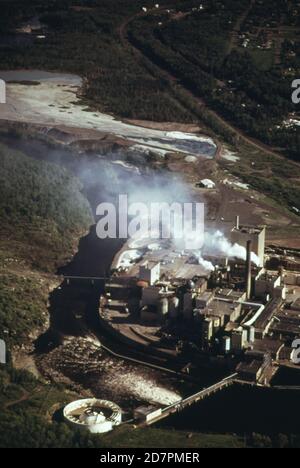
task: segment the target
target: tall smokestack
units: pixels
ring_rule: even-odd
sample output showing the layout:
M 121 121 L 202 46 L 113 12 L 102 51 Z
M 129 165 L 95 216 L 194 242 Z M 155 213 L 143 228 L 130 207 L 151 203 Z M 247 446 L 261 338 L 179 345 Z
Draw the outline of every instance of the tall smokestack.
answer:
M 252 269 L 251 258 L 252 246 L 252 242 L 250 239 L 247 243 L 247 250 L 246 269 L 246 273 L 245 277 L 246 281 L 246 287 L 247 299 L 250 299 L 251 297 L 252 276 Z
M 240 228 L 240 217 L 238 216 L 236 216 L 236 222 L 235 226 L 236 230 L 239 230 Z

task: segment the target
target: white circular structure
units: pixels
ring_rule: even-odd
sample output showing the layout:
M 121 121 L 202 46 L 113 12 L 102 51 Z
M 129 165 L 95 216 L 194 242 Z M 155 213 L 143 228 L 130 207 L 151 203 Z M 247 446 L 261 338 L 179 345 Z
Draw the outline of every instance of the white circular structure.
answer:
M 122 412 L 120 407 L 114 403 L 106 400 L 90 399 L 85 399 L 81 400 L 75 401 L 65 407 L 63 413 L 65 421 L 73 427 L 77 429 L 83 429 L 88 430 L 92 433 L 105 433 L 111 431 L 113 427 L 119 425 L 122 420 Z

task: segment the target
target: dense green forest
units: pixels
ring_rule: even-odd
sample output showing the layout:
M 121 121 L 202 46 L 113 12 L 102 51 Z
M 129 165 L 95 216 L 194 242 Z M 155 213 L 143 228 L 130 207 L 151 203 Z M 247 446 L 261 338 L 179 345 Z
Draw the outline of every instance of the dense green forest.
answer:
M 268 144 L 284 150 L 292 158 L 299 160 L 300 140 L 300 132 L 297 126 L 287 126 L 282 123 L 291 113 L 297 110 L 291 99 L 291 84 L 294 78 L 298 77 L 299 61 L 296 53 L 292 62 L 287 61 L 286 54 L 282 53 L 282 62 L 275 64 L 272 59 L 266 69 L 266 52 L 270 55 L 275 54 L 273 50 L 258 48 L 252 49 L 240 47 L 232 48 L 230 34 L 232 27 L 250 2 L 246 0 L 238 3 L 227 0 L 222 2 L 214 1 L 209 2 L 204 9 L 177 21 L 168 21 L 165 15 L 149 15 L 132 22 L 130 26 L 130 36 L 132 43 L 142 50 L 152 61 L 170 72 L 180 79 L 182 83 L 196 95 L 203 98 L 209 106 L 237 127 Z M 291 17 L 287 2 L 279 4 L 269 1 L 259 3 L 251 13 L 252 30 L 256 22 L 261 27 L 261 18 L 273 20 L 273 12 L 285 17 L 285 24 Z M 296 40 L 284 42 L 285 49 L 292 43 L 294 50 L 300 42 Z M 294 75 L 286 72 L 287 70 L 294 70 Z M 294 19 L 294 27 L 298 25 Z
M 92 223 L 93 219 L 90 207 L 86 199 L 81 193 L 82 187 L 79 181 L 72 176 L 64 169 L 56 165 L 34 160 L 17 151 L 13 151 L 4 145 L 0 144 L 0 218 L 1 222 L 0 233 L 1 246 L 0 251 L 0 260 L 9 256 L 9 251 L 15 249 L 20 257 L 26 258 L 26 262 L 45 271 L 54 271 L 68 254 L 72 253 L 74 239 L 77 239 L 79 234 L 85 232 Z
M 84 433 L 71 430 L 68 426 L 60 421 L 51 421 L 48 410 L 54 407 L 61 408 L 77 396 L 67 391 L 61 386 L 43 384 L 27 371 L 15 369 L 10 365 L 0 367 L 0 412 L 1 416 L 0 447 L 6 448 L 99 448 L 103 446 L 99 437 Z
M 0 41 L 0 65 L 1 69 L 26 68 L 38 68 L 57 71 L 58 70 L 77 73 L 86 78 L 84 96 L 103 111 L 110 112 L 126 117 L 164 121 L 177 121 L 187 122 L 193 119 L 191 114 L 170 96 L 167 84 L 156 78 L 120 42 L 118 29 L 126 17 L 139 11 L 142 3 L 137 0 L 101 0 L 76 2 L 69 0 L 51 1 L 1 0 L 3 15 L 0 25 L 0 33 L 3 37 Z M 13 40 L 10 32 L 30 19 L 37 11 L 45 30 L 46 40 L 42 41 L 18 35 Z M 82 9 L 75 6 L 83 5 Z M 142 4 L 152 3 L 147 1 Z
M 72 399 L 64 389 L 57 386 L 49 386 L 39 381 L 30 373 L 24 370 L 16 370 L 12 365 L 11 352 L 23 349 L 31 344 L 39 330 L 43 331 L 48 319 L 48 298 L 50 290 L 57 281 L 52 275 L 67 256 L 72 255 L 75 244 L 92 222 L 92 216 L 88 202 L 81 193 L 82 187 L 66 170 L 55 165 L 32 159 L 20 152 L 11 150 L 1 143 L 0 151 L 0 338 L 5 340 L 8 352 L 8 364 L 0 366 L 0 410 L 1 418 L 0 447 L 99 447 L 99 440 L 88 435 L 78 434 L 63 424 L 51 423 L 47 414 L 50 407 L 55 404 L 62 405 Z
M 74 178 L 64 169 L 56 165 L 32 159 L 20 152 L 11 150 L 1 143 L 0 148 L 0 287 L 0 334 L 11 346 L 23 344 L 32 332 L 43 325 L 47 311 L 47 297 L 49 292 L 47 280 L 39 277 L 38 271 L 54 273 L 67 257 L 72 255 L 78 237 L 86 231 L 93 222 L 90 206 L 81 192 L 82 188 L 78 180 Z M 37 270 L 35 274 L 32 269 Z
M 23 224 L 27 222 L 32 225 L 36 222 L 48 219 L 56 223 L 58 232 L 62 233 L 66 230 L 76 230 L 88 226 L 91 220 L 91 214 L 89 206 L 81 192 L 83 188 L 78 180 L 76 179 L 63 168 L 56 165 L 34 160 L 17 151 L 13 151 L 0 144 L 0 162 L 1 166 L 0 181 L 0 216 L 4 223 L 8 222 L 16 224 Z
M 41 328 L 45 322 L 47 311 L 47 297 L 43 289 L 43 285 L 36 280 L 29 278 L 16 276 L 12 274 L 1 274 L 0 279 L 0 336 L 5 339 L 6 344 L 10 349 L 16 345 L 20 346 L 29 340 L 30 335 L 37 329 Z
M 112 112 L 123 117 L 165 121 L 193 122 L 199 118 L 184 101 L 179 99 L 175 81 L 172 85 L 156 72 L 155 63 L 172 73 L 193 93 L 204 99 L 205 103 L 229 121 L 250 135 L 284 151 L 288 156 L 298 160 L 300 151 L 300 127 L 282 124 L 288 115 L 298 109 L 291 103 L 291 84 L 299 71 L 299 18 L 293 2 L 273 2 L 269 0 L 262 2 L 223 0 L 205 0 L 203 9 L 199 10 L 199 2 L 194 0 L 161 0 L 159 10 L 153 9 L 154 1 L 122 0 L 2 0 L 0 26 L 0 68 L 38 68 L 75 72 L 85 77 L 84 96 L 91 103 L 106 112 Z M 37 39 L 35 34 L 21 34 L 16 30 L 38 16 L 41 23 L 41 32 L 47 37 L 43 40 Z M 128 29 L 131 42 L 152 60 L 147 62 L 129 46 L 126 39 Z M 141 11 L 142 5 L 150 8 L 150 14 L 137 16 Z M 249 47 L 242 42 L 251 39 Z

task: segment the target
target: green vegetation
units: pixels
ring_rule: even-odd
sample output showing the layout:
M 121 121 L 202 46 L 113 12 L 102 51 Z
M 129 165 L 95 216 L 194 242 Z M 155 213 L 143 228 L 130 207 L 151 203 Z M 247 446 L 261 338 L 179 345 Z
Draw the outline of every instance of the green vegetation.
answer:
M 127 426 L 118 428 L 112 433 L 103 437 L 103 442 L 107 447 L 118 448 L 168 448 L 245 448 L 245 441 L 241 438 L 235 435 L 210 434 L 190 433 L 181 431 L 157 429 L 153 427 L 137 430 Z
M 102 110 L 128 118 L 168 121 L 190 122 L 199 120 L 199 112 L 195 114 L 185 98 L 181 99 L 176 84 L 177 79 L 216 112 L 246 133 L 286 152 L 289 157 L 299 160 L 300 138 L 299 129 L 282 125 L 290 113 L 297 110 L 291 101 L 291 81 L 299 76 L 299 40 L 296 33 L 299 22 L 297 8 L 291 1 L 275 3 L 271 0 L 255 2 L 250 9 L 251 0 L 206 0 L 203 10 L 199 10 L 199 2 L 195 0 L 161 0 L 159 10 L 153 9 L 153 1 L 148 0 L 143 3 L 151 12 L 142 16 L 140 0 L 77 0 L 2 0 L 2 17 L 0 23 L 0 33 L 11 34 L 9 41 L 0 47 L 0 66 L 5 69 L 22 68 L 36 68 L 74 72 L 84 77 L 83 95 L 87 103 Z M 39 40 L 32 35 L 21 41 L 16 30 L 37 15 L 40 19 L 45 40 Z M 171 83 L 158 71 L 156 64 L 175 76 Z M 204 122 L 212 121 L 212 129 L 221 125 L 213 115 L 204 115 Z M 128 45 L 127 32 L 132 43 L 140 50 L 141 54 Z M 281 42 L 279 32 L 283 38 Z
M 51 421 L 52 417 L 48 410 L 55 412 L 78 396 L 66 391 L 63 387 L 55 385 L 46 385 L 36 379 L 28 371 L 18 371 L 7 365 L 4 369 L 3 365 L 0 370 L 0 411 L 1 417 L 0 448 L 99 448 L 102 446 L 100 437 L 71 430 L 67 425 L 61 422 Z
M 295 213 L 295 209 L 300 209 L 300 191 L 299 168 L 297 164 L 291 161 L 287 161 L 283 163 L 282 158 L 262 152 L 259 149 L 255 150 L 246 144 L 240 144 L 239 149 L 240 159 L 238 163 L 220 162 L 221 166 L 228 168 L 232 174 L 238 177 L 244 182 L 276 202 L 281 209 L 286 208 Z M 297 221 L 296 214 L 295 221 Z
M 66 170 L 56 165 L 34 160 L 17 151 L 13 151 L 0 143 L 0 218 L 1 222 L 0 235 L 0 252 L 5 252 L 7 257 L 12 256 L 17 253 L 19 258 L 25 259 L 32 265 L 45 271 L 54 271 L 68 255 L 72 254 L 74 239 L 87 230 L 93 221 L 89 204 L 82 194 L 82 187 L 79 181 L 71 176 Z
M 164 121 L 175 121 L 190 122 L 193 117 L 169 95 L 167 84 L 154 77 L 151 70 L 149 70 L 128 50 L 120 43 L 119 28 L 127 17 L 141 11 L 141 3 L 137 0 L 98 0 L 87 2 L 75 2 L 71 0 L 35 0 L 34 2 L 25 0 L 4 0 L 1 4 L 6 20 L 0 28 L 0 33 L 8 30 L 12 31 L 38 12 L 40 19 L 45 27 L 46 41 L 30 40 L 24 50 L 24 41 L 16 41 L 12 46 L 0 47 L 0 67 L 5 68 L 31 68 L 67 71 L 79 74 L 85 78 L 84 96 L 87 102 L 106 112 L 111 112 L 125 117 Z
M 11 274 L 4 274 L 0 276 L 0 337 L 5 339 L 6 343 L 10 349 L 16 345 L 21 345 L 27 341 L 29 337 L 36 329 L 40 328 L 44 325 L 45 317 L 47 310 L 47 299 L 41 283 L 30 278 L 21 277 Z
M 47 314 L 47 305 L 48 295 L 51 288 L 51 277 L 45 276 L 45 272 L 55 273 L 57 268 L 72 254 L 79 237 L 89 228 L 93 221 L 90 206 L 81 192 L 82 188 L 78 180 L 74 178 L 64 169 L 56 165 L 34 160 L 20 152 L 11 150 L 4 145 L 0 144 L 0 253 L 0 335 L 11 347 L 24 344 L 35 331 L 44 325 Z M 52 283 L 56 284 L 56 280 L 52 278 Z
M 225 435 L 217 435 L 195 434 L 191 437 L 185 432 L 162 430 L 153 428 L 149 429 L 134 429 L 130 426 L 123 426 L 112 432 L 103 436 L 92 435 L 88 433 L 75 431 L 68 427 L 62 420 L 61 410 L 67 403 L 79 397 L 61 386 L 53 385 L 46 385 L 36 379 L 29 373 L 25 371 L 18 371 L 9 366 L 0 369 L 0 411 L 1 417 L 0 448 L 85 448 L 158 447 L 202 448 L 219 447 L 244 448 L 244 441 L 237 436 Z
M 3 223 L 8 222 L 18 224 L 30 223 L 32 225 L 46 219 L 53 221 L 57 226 L 58 231 L 62 234 L 66 229 L 73 230 L 82 229 L 82 226 L 87 227 L 91 221 L 91 213 L 85 198 L 81 194 L 82 187 L 78 180 L 74 179 L 66 170 L 58 166 L 43 162 L 35 161 L 18 152 L 9 150 L 5 145 L 0 145 L 0 160 L 1 164 L 0 185 L 0 216 Z
M 246 437 L 227 434 L 205 434 L 154 428 L 135 429 L 130 426 L 122 426 L 110 433 L 100 436 L 75 431 L 68 427 L 62 420 L 61 410 L 66 404 L 79 397 L 60 385 L 46 385 L 32 376 L 29 372 L 12 369 L 11 364 L 0 368 L 0 411 L 1 417 L 0 448 L 136 448 L 242 448 L 249 447 L 266 448 L 270 447 L 283 448 L 292 447 L 297 449 L 300 445 L 300 436 L 280 434 L 272 437 L 260 434 L 252 434 Z
M 210 1 L 203 10 L 189 14 L 177 21 L 171 20 L 166 13 L 149 15 L 135 20 L 130 25 L 130 36 L 132 43 L 148 56 L 150 60 L 177 77 L 195 95 L 203 98 L 206 103 L 226 119 L 248 134 L 276 147 L 284 148 L 290 157 L 299 160 L 300 136 L 298 129 L 283 126 L 283 121 L 295 108 L 291 101 L 291 83 L 293 78 L 286 74 L 286 66 L 275 65 L 274 56 L 271 49 L 254 48 L 228 47 L 228 42 L 232 36 L 232 25 L 236 23 L 249 6 L 249 0 L 237 3 L 230 0 Z M 283 24 L 289 20 L 293 14 L 289 7 L 289 2 L 277 4 L 269 0 L 266 2 L 260 3 L 258 12 L 255 10 L 250 12 L 258 22 L 253 19 L 251 31 L 261 23 L 260 18 L 269 18 L 275 11 L 280 17 Z M 188 10 L 191 2 L 187 2 L 184 10 Z M 297 69 L 294 69 L 294 78 L 297 78 Z
M 87 201 L 81 193 L 82 188 L 78 180 L 72 177 L 66 170 L 54 165 L 32 159 L 17 151 L 12 151 L 1 143 L 0 148 L 0 292 L 0 338 L 5 340 L 9 353 L 9 364 L 0 367 L 0 412 L 1 418 L 0 447 L 56 447 L 99 446 L 99 441 L 73 432 L 67 426 L 56 423 L 52 424 L 47 411 L 54 403 L 61 405 L 69 400 L 64 389 L 46 385 L 36 380 L 31 373 L 12 368 L 10 354 L 30 349 L 34 338 L 44 330 L 48 316 L 47 303 L 50 290 L 57 284 L 57 280 L 53 275 L 58 267 L 72 254 L 79 237 L 85 232 L 92 222 L 91 210 Z

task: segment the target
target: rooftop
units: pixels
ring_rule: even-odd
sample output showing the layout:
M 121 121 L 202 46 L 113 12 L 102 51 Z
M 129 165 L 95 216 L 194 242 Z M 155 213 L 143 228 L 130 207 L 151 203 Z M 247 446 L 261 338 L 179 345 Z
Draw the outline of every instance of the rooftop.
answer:
M 254 226 L 244 225 L 240 225 L 238 230 L 236 226 L 231 230 L 234 231 L 235 231 L 246 234 L 259 234 L 265 230 L 265 227 Z

